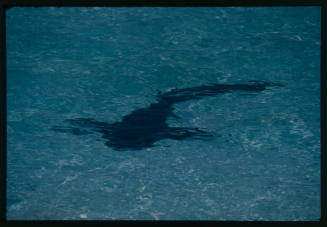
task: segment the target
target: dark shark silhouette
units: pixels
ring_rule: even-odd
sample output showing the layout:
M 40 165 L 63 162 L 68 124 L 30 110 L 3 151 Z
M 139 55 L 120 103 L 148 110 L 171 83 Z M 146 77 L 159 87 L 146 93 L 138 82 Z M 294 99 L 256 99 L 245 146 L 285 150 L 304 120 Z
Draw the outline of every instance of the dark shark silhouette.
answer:
M 85 135 L 94 132 L 102 133 L 102 138 L 106 139 L 105 145 L 118 151 L 129 150 L 140 150 L 146 148 L 153 147 L 155 142 L 165 139 L 183 140 L 189 138 L 203 140 L 207 140 L 212 139 L 212 135 L 198 128 L 176 127 L 170 127 L 165 121 L 170 117 L 180 118 L 173 113 L 175 104 L 191 100 L 196 100 L 205 97 L 210 97 L 225 93 L 229 93 L 235 91 L 256 92 L 260 92 L 267 89 L 268 87 L 283 86 L 283 84 L 251 80 L 246 84 L 213 84 L 181 89 L 174 89 L 165 93 L 158 92 L 157 97 L 157 103 L 153 103 L 149 107 L 138 109 L 123 117 L 121 121 L 112 123 L 101 122 L 91 118 L 84 118 L 70 119 L 66 120 L 71 126 L 67 127 L 57 126 L 53 126 L 52 131 L 70 133 L 77 135 Z

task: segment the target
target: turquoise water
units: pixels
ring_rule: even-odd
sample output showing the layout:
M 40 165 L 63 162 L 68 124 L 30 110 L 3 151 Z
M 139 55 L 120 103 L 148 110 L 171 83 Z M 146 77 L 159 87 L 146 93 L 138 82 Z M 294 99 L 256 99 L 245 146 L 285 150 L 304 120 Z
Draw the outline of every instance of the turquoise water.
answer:
M 318 220 L 320 216 L 320 7 L 306 7 L 138 8 L 61 8 L 50 7 L 38 8 L 16 7 L 6 11 L 7 50 L 7 219 L 12 220 L 169 220 Z M 155 142 L 153 147 L 120 151 L 106 145 L 106 140 L 97 132 L 81 135 L 51 130 L 55 126 L 66 127 L 68 119 L 89 118 L 110 124 L 120 121 L 135 110 L 144 109 L 157 102 L 157 92 L 167 93 L 175 89 L 191 88 L 212 84 L 248 84 L 250 79 L 283 84 L 283 87 L 273 87 L 250 95 L 241 90 L 174 104 L 173 113 L 180 118 L 167 118 L 166 123 L 171 127 L 199 128 L 213 136 L 211 140 L 184 140 L 162 139 Z

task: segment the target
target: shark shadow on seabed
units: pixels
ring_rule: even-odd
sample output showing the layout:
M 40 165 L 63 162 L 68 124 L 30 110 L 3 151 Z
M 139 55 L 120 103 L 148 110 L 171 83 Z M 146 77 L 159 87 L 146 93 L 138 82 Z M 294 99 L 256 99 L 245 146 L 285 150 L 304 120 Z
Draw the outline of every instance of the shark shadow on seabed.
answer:
M 106 140 L 105 145 L 117 151 L 130 150 L 140 150 L 146 148 L 153 147 L 155 142 L 164 139 L 169 139 L 180 140 L 189 139 L 208 140 L 212 139 L 212 135 L 198 128 L 176 127 L 170 127 L 165 121 L 170 117 L 180 118 L 173 113 L 175 104 L 191 100 L 197 100 L 202 98 L 215 96 L 219 94 L 230 93 L 234 91 L 259 92 L 263 91 L 270 87 L 283 86 L 282 84 L 252 80 L 247 84 L 216 84 L 204 85 L 190 88 L 174 89 L 165 93 L 157 92 L 157 103 L 152 103 L 149 107 L 137 109 L 127 115 L 123 116 L 122 121 L 111 123 L 101 122 L 91 118 L 83 118 L 69 119 L 65 120 L 72 126 L 65 127 L 61 126 L 55 126 L 50 129 L 57 132 L 71 133 L 75 135 L 85 135 L 94 132 L 101 133 L 103 138 Z

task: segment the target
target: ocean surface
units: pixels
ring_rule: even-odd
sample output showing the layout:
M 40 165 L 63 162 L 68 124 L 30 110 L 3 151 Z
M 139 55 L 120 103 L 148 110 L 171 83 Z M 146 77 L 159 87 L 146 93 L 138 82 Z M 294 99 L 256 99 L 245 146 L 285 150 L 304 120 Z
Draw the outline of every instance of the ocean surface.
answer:
M 7 220 L 266 220 L 271 221 L 320 220 L 320 7 L 231 7 L 167 8 L 163 7 L 127 8 L 14 7 L 6 11 L 7 65 Z

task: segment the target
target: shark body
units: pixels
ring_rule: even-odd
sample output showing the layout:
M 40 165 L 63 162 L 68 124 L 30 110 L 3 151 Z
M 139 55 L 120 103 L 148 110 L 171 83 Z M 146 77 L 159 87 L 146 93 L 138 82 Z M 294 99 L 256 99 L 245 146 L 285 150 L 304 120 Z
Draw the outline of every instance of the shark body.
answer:
M 170 139 L 179 140 L 190 139 L 209 140 L 214 136 L 198 128 L 176 127 L 170 127 L 166 122 L 169 117 L 180 118 L 173 113 L 175 104 L 191 100 L 197 100 L 206 97 L 211 97 L 220 94 L 229 93 L 235 91 L 244 91 L 253 93 L 257 93 L 265 90 L 270 87 L 283 86 L 283 84 L 258 81 L 249 81 L 249 84 L 216 84 L 204 85 L 196 87 L 178 89 L 174 89 L 165 93 L 158 92 L 157 97 L 157 102 L 152 104 L 148 107 L 135 110 L 129 114 L 124 116 L 121 121 L 112 123 L 103 122 L 90 118 L 80 118 L 67 120 L 71 126 L 67 127 L 55 126 L 51 130 L 58 132 L 67 132 L 76 135 L 83 135 L 95 132 L 101 133 L 103 138 L 106 140 L 105 145 L 118 151 L 129 150 L 140 150 L 146 148 L 153 147 L 156 142 L 163 139 Z

